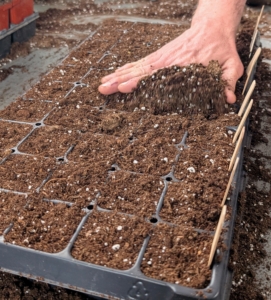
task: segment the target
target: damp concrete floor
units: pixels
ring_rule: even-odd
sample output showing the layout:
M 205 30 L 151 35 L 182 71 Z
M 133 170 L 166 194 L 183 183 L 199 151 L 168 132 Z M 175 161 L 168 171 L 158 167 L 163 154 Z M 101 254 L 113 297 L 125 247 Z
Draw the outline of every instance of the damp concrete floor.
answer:
M 2 109 L 19 97 L 33 85 L 45 74 L 64 59 L 68 55 L 69 51 L 68 45 L 62 45 L 61 47 L 44 49 L 35 49 L 28 55 L 9 62 L 4 66 L 6 68 L 14 66 L 13 73 L 7 77 L 4 81 L 0 82 L 0 109 Z M 266 280 L 266 277 L 271 277 L 271 271 L 266 266 L 266 261 L 262 265 L 255 270 L 257 278 L 266 292 L 267 299 L 271 299 L 271 281 Z M 271 156 L 271 136 L 265 134 L 265 128 L 270 128 L 271 124 L 271 116 L 266 116 L 263 120 L 261 126 L 265 135 L 270 144 L 260 144 L 255 147 L 255 150 L 259 150 L 266 156 Z M 113 17 L 111 16 L 90 16 L 72 17 L 66 20 L 74 24 L 82 24 L 85 22 L 91 22 L 95 24 L 99 24 L 105 19 Z M 87 37 L 91 31 L 79 31 L 73 30 L 68 32 L 54 33 L 55 38 L 61 37 L 67 37 L 75 40 L 80 41 Z M 58 8 L 56 9 L 66 8 L 65 1 L 61 0 L 58 4 L 35 4 L 35 12 L 43 12 L 50 8 Z M 134 22 L 135 21 L 141 22 L 172 23 L 165 20 L 153 20 L 145 18 L 138 18 L 127 16 L 118 16 L 116 19 Z M 264 12 L 270 12 L 270 35 L 266 34 L 261 39 L 262 46 L 271 49 L 271 7 L 266 7 Z M 270 192 L 270 182 L 265 182 L 260 180 L 255 183 L 259 190 Z M 269 242 L 266 245 L 266 250 L 268 254 L 268 261 L 271 262 L 271 230 L 266 237 Z M 267 109 L 266 103 L 271 101 L 271 93 L 268 93 L 262 98 L 261 105 L 263 109 Z M 264 163 L 271 172 L 271 162 L 265 158 L 263 158 Z M 108 0 L 95 0 L 98 2 L 104 2 Z M 256 6 L 254 9 L 258 11 L 261 9 Z M 119 8 L 119 3 L 115 6 Z M 131 6 L 136 4 L 126 4 Z M 123 8 L 127 8 L 124 4 Z

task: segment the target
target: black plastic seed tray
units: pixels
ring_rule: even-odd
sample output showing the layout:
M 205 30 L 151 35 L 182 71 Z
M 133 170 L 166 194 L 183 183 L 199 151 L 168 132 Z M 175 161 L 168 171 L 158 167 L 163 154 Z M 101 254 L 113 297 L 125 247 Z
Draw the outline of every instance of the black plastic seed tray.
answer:
M 12 43 L 15 42 L 24 42 L 28 40 L 30 38 L 35 35 L 36 25 L 36 21 L 39 16 L 38 13 L 35 13 L 30 16 L 24 19 L 24 21 L 17 25 L 15 25 L 11 24 L 10 28 L 6 30 L 1 31 L 0 34 L 0 58 L 6 56 L 9 52 Z
M 86 214 L 82 219 L 66 248 L 61 252 L 53 254 L 11 244 L 5 242 L 5 235 L 12 228 L 8 227 L 0 238 L 0 262 L 1 270 L 4 271 L 51 284 L 82 292 L 97 298 L 107 299 L 152 300 L 162 299 L 167 300 L 180 299 L 185 300 L 200 299 L 227 300 L 229 296 L 231 284 L 231 273 L 228 269 L 229 251 L 233 235 L 238 194 L 243 190 L 244 175 L 242 167 L 243 157 L 243 149 L 247 142 L 247 136 L 238 154 L 240 161 L 234 179 L 234 186 L 226 203 L 232 208 L 230 220 L 225 223 L 223 236 L 227 249 L 221 253 L 217 251 L 216 256 L 220 258 L 212 263 L 212 273 L 210 285 L 203 289 L 188 288 L 180 285 L 150 278 L 141 273 L 140 267 L 144 254 L 149 242 L 150 236 L 145 239 L 135 262 L 130 269 L 122 271 L 77 260 L 71 256 L 71 250 L 87 219 L 91 217 L 96 201 L 90 202 L 85 210 Z M 33 123 L 13 120 L 5 121 L 32 125 L 33 129 L 13 147 L 11 156 L 24 154 L 19 151 L 20 145 L 25 141 L 37 130 L 42 127 L 46 127 L 45 121 L 53 109 L 37 122 Z M 151 222 L 162 222 L 159 215 L 169 182 L 176 180 L 171 171 L 167 176 L 158 179 L 163 182 L 164 187 Z M 63 156 L 55 158 L 57 162 L 66 161 L 72 146 L 63 151 Z M 76 87 L 81 87 L 80 81 L 74 83 L 70 90 L 64 93 L 63 98 L 68 97 Z M 185 147 L 187 132 L 176 148 Z M 35 191 L 39 192 L 43 185 L 50 177 L 45 177 Z M 15 193 L 23 195 L 28 193 L 21 193 L 2 188 L 1 191 L 7 193 Z M 97 207 L 98 211 L 110 214 L 110 211 Z M 62 199 L 50 200 L 59 204 Z M 5 157 L 0 163 L 5 163 Z M 233 132 L 237 128 L 230 128 Z M 112 166 L 117 170 L 117 166 Z M 212 236 L 213 232 L 208 232 Z M 114 49 L 113 45 L 110 50 Z

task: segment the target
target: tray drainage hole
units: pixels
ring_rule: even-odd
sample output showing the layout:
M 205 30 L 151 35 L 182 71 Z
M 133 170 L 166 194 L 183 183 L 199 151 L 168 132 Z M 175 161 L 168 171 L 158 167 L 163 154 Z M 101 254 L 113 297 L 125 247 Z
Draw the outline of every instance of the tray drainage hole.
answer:
M 34 125 L 38 126 L 41 126 L 43 124 L 39 122 Z
M 166 177 L 166 181 L 170 182 L 171 180 L 172 182 L 172 177 L 168 177 L 170 176 Z
M 61 157 L 56 159 L 58 160 L 56 161 L 60 162 L 64 162 L 64 157 Z
M 16 150 L 15 149 L 11 149 L 11 153 L 15 153 Z
M 89 205 L 87 207 L 88 210 L 93 210 L 94 206 L 93 204 Z
M 154 217 L 150 219 L 150 222 L 154 224 L 158 222 L 158 219 Z
M 99 110 L 103 110 L 103 109 L 102 105 L 100 108 L 99 106 Z
M 134 139 L 133 135 L 132 137 L 131 135 L 128 139 L 131 141 Z
M 82 83 L 80 82 L 75 82 L 76 85 L 80 85 Z
M 111 166 L 110 171 L 116 171 L 116 167 L 112 167 Z

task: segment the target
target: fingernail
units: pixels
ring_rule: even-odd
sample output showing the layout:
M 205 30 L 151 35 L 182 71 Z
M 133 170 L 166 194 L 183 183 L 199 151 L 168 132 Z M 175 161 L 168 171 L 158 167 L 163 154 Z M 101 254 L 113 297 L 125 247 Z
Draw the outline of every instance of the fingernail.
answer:
M 120 85 L 125 85 L 129 83 L 127 82 L 123 82 L 125 83 L 121 83 Z
M 111 83 L 109 82 L 107 82 L 103 84 L 100 86 L 106 87 L 111 85 Z
M 107 82 L 100 85 L 103 86 L 111 86 L 119 84 L 117 82 L 111 83 L 112 82 Z

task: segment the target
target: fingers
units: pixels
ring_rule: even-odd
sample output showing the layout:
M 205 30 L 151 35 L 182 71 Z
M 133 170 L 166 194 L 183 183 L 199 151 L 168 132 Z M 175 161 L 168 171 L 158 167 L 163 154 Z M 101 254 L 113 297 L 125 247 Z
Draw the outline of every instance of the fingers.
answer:
M 108 95 L 118 92 L 118 84 L 119 86 L 118 81 L 117 83 L 114 79 L 110 81 L 108 81 L 105 83 L 99 86 L 98 89 L 101 94 Z
M 137 86 L 138 83 L 140 79 L 144 77 L 145 76 L 140 76 L 133 78 L 130 80 L 121 84 L 118 86 L 118 90 L 123 93 L 129 93 L 133 91 Z
M 154 72 L 151 65 L 148 65 L 144 66 L 139 64 L 135 64 L 137 65 L 133 67 L 132 68 L 111 74 L 107 76 L 102 79 L 102 85 L 100 85 L 98 89 L 101 94 L 107 95 L 115 93 L 119 91 L 122 92 L 126 93 L 131 92 L 133 88 L 135 88 L 137 83 L 139 79 L 145 76 L 150 75 Z

